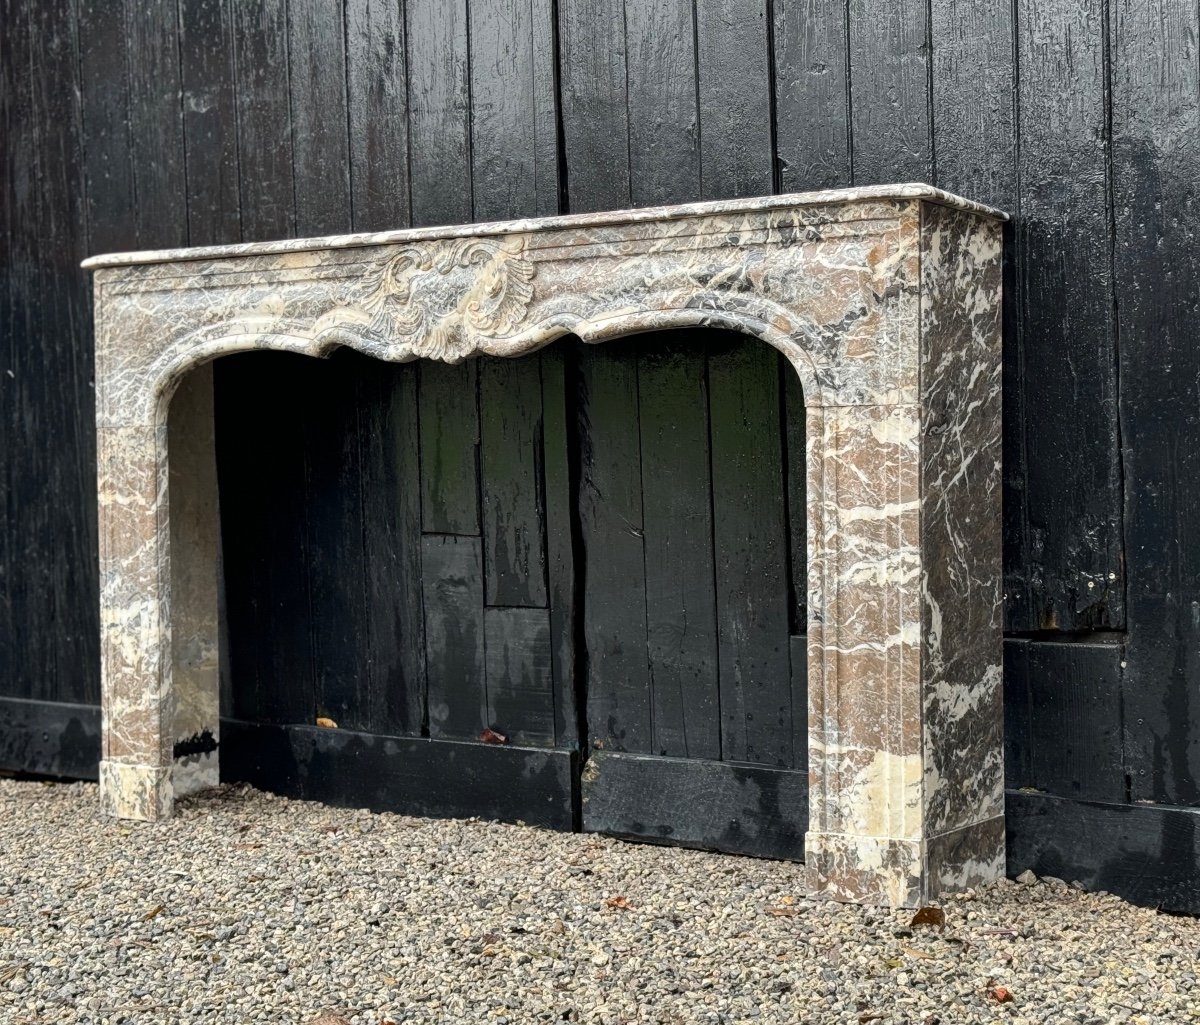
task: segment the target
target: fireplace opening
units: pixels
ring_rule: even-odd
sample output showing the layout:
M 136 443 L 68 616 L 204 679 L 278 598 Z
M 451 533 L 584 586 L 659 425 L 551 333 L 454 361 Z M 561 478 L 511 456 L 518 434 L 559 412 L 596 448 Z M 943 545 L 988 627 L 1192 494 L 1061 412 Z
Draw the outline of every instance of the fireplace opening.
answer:
M 750 336 L 714 329 L 688 328 L 626 337 L 597 347 L 569 338 L 519 359 L 482 358 L 460 364 L 386 364 L 344 349 L 322 362 L 280 353 L 245 353 L 215 363 L 216 437 L 223 561 L 222 774 L 282 792 L 422 814 L 476 814 L 763 856 L 802 858 L 807 816 L 807 708 L 804 411 L 800 380 L 777 350 Z M 494 777 L 526 773 L 523 759 L 548 755 L 569 764 L 537 787 L 512 779 L 512 793 L 496 806 Z M 331 750 L 391 747 L 390 756 L 357 755 L 375 767 L 367 772 Z M 468 747 L 470 769 L 457 769 Z

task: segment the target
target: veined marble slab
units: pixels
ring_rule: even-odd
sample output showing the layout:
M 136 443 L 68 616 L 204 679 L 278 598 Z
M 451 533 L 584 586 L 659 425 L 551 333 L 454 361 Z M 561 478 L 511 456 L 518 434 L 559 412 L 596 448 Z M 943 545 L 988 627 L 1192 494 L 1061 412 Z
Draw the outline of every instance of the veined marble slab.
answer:
M 588 342 L 677 326 L 720 326 L 753 335 L 783 352 L 801 380 L 807 409 L 811 812 L 806 850 L 816 890 L 841 899 L 916 905 L 943 890 L 996 878 L 1004 868 L 1000 591 L 1000 330 L 1002 213 L 926 186 L 911 184 L 500 223 L 92 257 L 96 295 L 104 738 L 102 802 L 113 814 L 150 820 L 169 814 L 174 793 L 215 782 L 217 763 L 216 503 L 209 380 L 200 369 L 217 356 L 253 348 L 322 355 L 344 345 L 381 359 L 458 361 L 479 355 L 520 356 L 571 332 Z

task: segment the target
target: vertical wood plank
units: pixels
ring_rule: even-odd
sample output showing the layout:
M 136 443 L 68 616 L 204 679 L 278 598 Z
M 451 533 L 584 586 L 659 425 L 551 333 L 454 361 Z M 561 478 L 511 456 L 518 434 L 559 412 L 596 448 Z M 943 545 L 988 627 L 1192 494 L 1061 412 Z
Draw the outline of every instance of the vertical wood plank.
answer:
M 795 634 L 804 634 L 807 630 L 808 596 L 807 528 L 808 512 L 806 438 L 806 412 L 801 382 L 794 368 L 781 355 L 778 360 L 783 387 L 783 471 L 786 493 L 788 533 L 788 565 L 790 600 L 790 631 Z
M 549 613 L 547 609 L 509 608 L 489 608 L 484 610 L 488 715 L 488 724 L 507 737 L 509 743 L 530 746 L 553 746 L 555 739 L 555 710 Z
M 428 361 L 420 364 L 419 375 L 422 516 L 423 530 L 427 533 L 476 535 L 480 533 L 479 510 L 479 427 L 476 361 L 452 365 Z
M 410 149 L 411 161 L 412 216 L 414 225 L 466 223 L 474 219 L 471 186 L 471 146 L 469 124 L 468 15 L 465 0 L 408 0 L 406 7 Z
M 482 554 L 478 537 L 430 535 L 423 538 L 423 578 L 429 733 L 435 739 L 477 739 L 487 724 L 488 708 L 485 668 L 485 635 L 482 580 Z
M 542 392 L 538 357 L 513 360 L 485 358 L 478 363 L 480 402 L 480 484 L 483 525 L 485 589 L 487 605 L 543 608 L 547 605 L 544 542 L 545 525 L 542 471 Z
M 371 730 L 379 733 L 420 736 L 425 724 L 425 648 L 422 600 L 422 560 L 417 365 L 376 364 L 363 374 L 360 393 L 361 461 L 367 606 L 370 661 L 368 667 Z
M 241 240 L 240 191 L 237 145 L 237 117 L 233 57 L 233 14 L 228 0 L 184 0 L 180 3 L 179 45 L 183 99 L 188 237 L 190 246 L 232 243 Z
M 698 107 L 694 9 L 691 0 L 648 0 L 626 5 L 627 77 L 627 107 L 629 122 L 629 171 L 632 203 L 636 206 L 688 202 L 700 198 L 700 123 Z
M 774 159 L 772 126 L 769 30 L 766 0 L 710 0 L 696 5 L 697 54 L 701 149 L 701 192 L 705 200 L 771 194 L 774 190 Z
M 586 647 L 587 722 L 592 745 L 611 750 L 650 753 L 653 733 L 647 658 L 646 586 L 643 532 L 636 351 L 634 343 L 611 342 L 581 353 L 578 403 L 580 456 L 578 500 L 584 571 L 583 631 Z
M 558 747 L 577 747 L 580 742 L 576 698 L 576 569 L 577 555 L 573 532 L 575 496 L 571 473 L 571 436 L 573 411 L 568 411 L 568 382 L 565 342 L 541 351 L 547 590 L 550 612 L 553 674 L 555 682 L 555 729 Z
M 349 110 L 349 164 L 353 226 L 355 231 L 380 231 L 407 226 L 410 221 L 408 159 L 407 61 L 403 3 L 382 3 L 377 0 L 346 0 L 344 16 L 346 23 L 346 75 Z
M 305 357 L 266 352 L 252 352 L 221 358 L 214 364 L 218 485 L 220 495 L 232 709 L 237 718 L 274 723 L 311 723 L 315 716 L 315 658 L 312 629 L 304 449 L 296 441 L 295 409 L 304 407 L 308 397 L 303 369 L 311 364 Z M 287 392 L 279 390 L 280 373 L 287 374 Z
M 951 0 L 935 0 L 931 5 L 931 35 L 933 42 L 933 104 L 934 148 L 939 186 L 1017 214 L 1020 208 L 1016 119 L 1016 68 L 1014 58 L 1014 8 L 1004 5 L 980 5 Z M 1003 520 L 1006 625 L 1009 630 L 1032 630 L 1038 626 L 1029 609 L 1028 571 L 1029 551 L 1027 523 L 1024 386 L 1023 371 L 1024 348 L 1017 268 L 1021 266 L 1018 236 L 1011 225 L 1006 228 L 1004 281 L 1003 454 L 1004 489 Z
M 17 174 L 8 169 L 14 148 L 20 148 L 16 141 L 20 123 L 14 97 L 19 87 L 14 47 L 18 0 L 0 0 L 0 16 L 9 30 L 0 34 L 0 128 L 6 141 L 4 174 L 0 176 L 0 258 L 4 259 L 9 272 L 0 276 L 0 426 L 8 437 L 15 437 L 16 400 L 10 373 L 15 355 L 16 321 L 16 266 L 14 248 L 17 219 L 15 188 Z M 18 569 L 14 556 L 16 519 L 9 514 L 10 501 L 0 502 L 0 666 L 6 667 L 5 693 L 9 696 L 26 697 L 22 661 L 15 641 L 12 593 Z M 16 475 L 14 445 L 0 446 L 0 483 L 5 495 L 12 494 Z
M 1192 541 L 1200 524 L 1200 381 L 1197 377 L 1196 311 L 1200 306 L 1200 212 L 1196 204 L 1196 170 L 1200 163 L 1200 67 L 1197 59 L 1200 19 L 1196 6 L 1175 0 L 1117 1 L 1111 7 L 1112 186 L 1115 209 L 1114 268 L 1119 322 L 1120 400 L 1124 480 L 1125 570 L 1128 574 L 1128 652 L 1123 693 L 1131 798 L 1196 806 L 1200 803 L 1200 568 L 1200 554 Z
M 669 336 L 659 335 L 641 339 L 645 350 L 637 357 L 644 524 L 646 634 L 653 723 L 651 754 L 716 759 L 721 755 L 720 705 L 712 537 L 712 483 L 710 477 L 705 355 L 694 334 L 669 343 Z M 629 430 L 627 424 L 616 424 L 609 430 Z
M 773 3 L 776 106 L 775 121 L 781 191 L 787 192 L 848 186 L 852 180 L 849 120 L 849 71 L 847 61 L 847 0 L 806 0 L 802 3 Z
M 288 39 L 286 6 L 276 0 L 241 0 L 231 5 L 233 11 L 239 166 L 239 179 L 242 237 L 246 242 L 293 237 L 296 229 L 291 107 L 288 80 Z
M 1022 10 L 1019 42 L 1021 219 L 1017 227 L 1022 266 L 1020 293 L 1024 346 L 1032 614 L 1039 629 L 1068 630 L 1124 625 L 1120 467 L 1118 458 L 1117 391 L 1109 221 L 1104 23 L 1087 0 L 1056 0 Z
M 371 705 L 366 598 L 367 567 L 364 556 L 362 472 L 360 406 L 360 382 L 369 368 L 367 358 L 349 350 L 338 351 L 323 364 L 307 366 L 315 401 L 302 409 L 310 588 L 311 595 L 316 715 L 333 719 L 342 728 L 367 729 Z
M 288 76 L 292 116 L 292 134 L 296 189 L 296 230 L 301 235 L 344 233 L 351 227 L 347 109 L 347 86 L 343 5 L 317 0 L 288 0 Z
M 791 706 L 786 551 L 777 354 L 764 343 L 729 334 L 709 352 L 709 369 L 715 565 L 716 571 L 723 759 L 791 768 L 793 764 L 793 710 Z
M 626 87 L 625 6 L 622 0 L 559 0 L 560 80 L 564 155 L 571 212 L 584 212 L 625 207 L 631 202 L 629 129 Z
M 933 176 L 929 113 L 929 65 L 927 0 L 900 0 L 882 7 L 867 0 L 849 0 L 851 109 L 854 185 L 867 185 L 901 181 L 929 181 Z

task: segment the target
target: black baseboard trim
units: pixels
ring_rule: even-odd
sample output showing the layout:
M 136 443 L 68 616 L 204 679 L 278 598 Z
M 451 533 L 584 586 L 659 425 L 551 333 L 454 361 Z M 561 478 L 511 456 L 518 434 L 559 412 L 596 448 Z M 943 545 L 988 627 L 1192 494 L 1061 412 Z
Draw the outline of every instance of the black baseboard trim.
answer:
M 0 772 L 88 780 L 97 780 L 101 751 L 101 719 L 99 706 L 0 697 Z
M 578 826 L 572 809 L 576 754 L 571 751 L 376 735 L 304 725 L 272 726 L 222 719 L 219 755 L 222 782 L 244 782 L 284 796 L 320 801 L 333 806 L 356 807 L 428 817 L 480 817 L 570 831 Z
M 582 811 L 583 829 L 659 843 L 780 859 L 803 860 L 804 836 L 808 822 L 808 774 L 759 766 L 613 752 L 592 752 L 582 774 Z
M 1011 877 L 1031 868 L 1036 874 L 1057 877 L 1069 882 L 1077 880 L 1088 890 L 1105 890 L 1140 905 L 1189 914 L 1200 914 L 1200 809 L 1169 806 L 1082 801 L 1023 791 L 1009 791 L 1006 796 L 1008 872 Z

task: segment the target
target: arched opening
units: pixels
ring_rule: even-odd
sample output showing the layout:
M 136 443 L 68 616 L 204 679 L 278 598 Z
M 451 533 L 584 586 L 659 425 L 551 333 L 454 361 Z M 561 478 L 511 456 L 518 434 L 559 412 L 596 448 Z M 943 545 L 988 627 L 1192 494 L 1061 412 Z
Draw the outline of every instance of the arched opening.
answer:
M 289 793 L 426 814 L 479 814 L 768 856 L 800 858 L 807 819 L 806 584 L 804 414 L 800 379 L 780 353 L 756 338 L 716 328 L 685 327 L 589 345 L 570 337 L 517 360 L 485 357 L 453 366 L 426 362 L 390 365 L 344 349 L 321 361 L 278 353 L 244 353 L 216 361 L 215 370 L 227 654 L 222 674 L 222 774 Z M 539 751 L 562 765 L 528 778 Z

